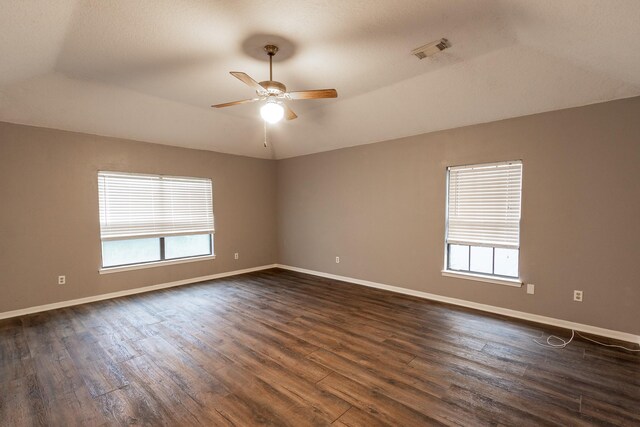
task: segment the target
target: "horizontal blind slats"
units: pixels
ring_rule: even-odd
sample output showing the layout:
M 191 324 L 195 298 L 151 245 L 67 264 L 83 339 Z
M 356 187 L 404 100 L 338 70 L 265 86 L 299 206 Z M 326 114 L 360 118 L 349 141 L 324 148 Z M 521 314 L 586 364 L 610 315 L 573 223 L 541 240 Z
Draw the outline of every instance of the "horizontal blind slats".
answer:
M 449 168 L 449 173 L 447 239 L 447 243 L 481 245 L 508 248 L 519 248 L 519 227 L 521 212 L 521 200 L 522 166 L 521 161 L 495 164 L 454 167 Z
M 214 233 L 212 189 L 212 184 L 210 179 L 128 174 L 109 172 L 99 172 L 98 177 L 99 203 L 101 234 L 103 240 L 130 238 L 156 237 L 170 235 L 180 235 Z

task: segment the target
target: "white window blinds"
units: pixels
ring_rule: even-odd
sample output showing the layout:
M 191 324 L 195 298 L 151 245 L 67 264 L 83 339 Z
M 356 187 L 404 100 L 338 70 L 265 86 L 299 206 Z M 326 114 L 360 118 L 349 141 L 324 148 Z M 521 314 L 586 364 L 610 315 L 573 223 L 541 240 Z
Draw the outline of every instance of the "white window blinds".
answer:
M 448 204 L 447 243 L 456 244 L 510 248 L 519 248 L 519 231 L 521 208 L 522 163 L 517 161 L 503 163 L 454 167 L 449 167 L 448 186 Z
M 156 175 L 128 174 L 112 172 L 98 172 L 98 179 L 100 227 L 102 240 L 114 240 L 118 239 L 213 233 L 214 225 L 212 194 L 212 183 L 210 179 L 162 176 Z

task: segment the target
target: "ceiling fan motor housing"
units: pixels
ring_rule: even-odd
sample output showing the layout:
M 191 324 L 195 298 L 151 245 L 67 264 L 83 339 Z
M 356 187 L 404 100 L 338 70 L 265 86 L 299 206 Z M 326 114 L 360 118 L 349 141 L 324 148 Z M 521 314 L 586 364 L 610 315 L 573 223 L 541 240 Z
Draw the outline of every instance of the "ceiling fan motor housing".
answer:
M 286 86 L 278 81 L 270 80 L 268 81 L 263 81 L 258 84 L 261 86 L 267 91 L 269 95 L 275 95 L 277 96 L 286 94 Z

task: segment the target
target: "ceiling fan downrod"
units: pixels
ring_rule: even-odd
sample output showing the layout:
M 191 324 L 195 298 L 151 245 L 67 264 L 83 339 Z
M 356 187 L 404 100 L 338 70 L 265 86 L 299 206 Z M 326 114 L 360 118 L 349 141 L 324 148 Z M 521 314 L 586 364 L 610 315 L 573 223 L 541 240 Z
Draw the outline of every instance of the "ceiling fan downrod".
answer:
M 269 56 L 270 77 L 270 81 L 273 81 L 272 74 L 272 62 L 273 56 L 277 53 L 279 49 L 277 46 L 273 45 L 267 45 L 263 48 L 267 53 Z

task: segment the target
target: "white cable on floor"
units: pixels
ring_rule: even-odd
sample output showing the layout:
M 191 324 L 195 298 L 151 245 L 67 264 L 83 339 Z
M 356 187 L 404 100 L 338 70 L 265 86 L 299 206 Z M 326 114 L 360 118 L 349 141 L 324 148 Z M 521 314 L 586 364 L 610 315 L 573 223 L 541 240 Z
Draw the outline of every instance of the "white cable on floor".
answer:
M 570 339 L 566 340 L 560 337 L 553 335 L 549 335 L 546 340 L 546 344 L 533 339 L 535 343 L 541 346 L 549 348 L 565 348 L 568 344 L 572 342 L 576 334 L 584 339 L 598 344 L 607 347 L 619 348 L 627 351 L 634 352 L 640 352 L 640 349 L 633 349 L 629 348 L 619 345 L 610 344 L 606 344 L 590 338 L 584 336 L 578 332 L 572 329 L 572 334 Z M 560 343 L 556 343 L 550 342 L 554 340 L 560 341 Z
M 631 349 L 620 345 L 606 344 L 595 340 L 584 336 L 582 335 L 578 332 L 575 333 L 585 340 L 586 340 L 599 344 L 603 346 L 617 348 L 623 349 L 632 352 L 640 352 L 640 349 Z
M 570 339 L 569 340 L 565 340 L 557 336 L 553 335 L 549 335 L 546 340 L 546 344 L 540 342 L 535 339 L 533 339 L 534 342 L 539 345 L 544 347 L 557 348 L 564 348 L 574 339 L 575 335 L 575 331 L 573 330 L 572 329 L 572 334 Z M 557 340 L 561 342 L 561 344 L 555 344 L 550 341 L 553 339 Z

